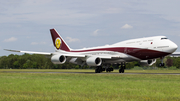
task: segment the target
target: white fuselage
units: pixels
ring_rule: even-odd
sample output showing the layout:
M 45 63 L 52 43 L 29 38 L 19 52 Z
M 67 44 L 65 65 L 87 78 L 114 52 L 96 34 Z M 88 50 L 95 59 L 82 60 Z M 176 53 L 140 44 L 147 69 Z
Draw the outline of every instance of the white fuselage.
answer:
M 59 52 L 66 54 L 74 54 L 90 56 L 94 56 L 104 58 L 106 59 L 106 62 L 114 62 L 131 61 L 144 60 L 153 59 L 161 57 L 163 57 L 172 53 L 176 50 L 178 46 L 175 43 L 168 39 L 164 36 L 154 36 L 156 37 L 151 37 L 135 39 L 128 40 L 113 44 L 114 45 L 109 45 L 97 47 L 91 48 L 82 49 L 72 50 L 70 52 L 62 51 L 63 50 L 57 51 L 57 54 L 59 54 Z

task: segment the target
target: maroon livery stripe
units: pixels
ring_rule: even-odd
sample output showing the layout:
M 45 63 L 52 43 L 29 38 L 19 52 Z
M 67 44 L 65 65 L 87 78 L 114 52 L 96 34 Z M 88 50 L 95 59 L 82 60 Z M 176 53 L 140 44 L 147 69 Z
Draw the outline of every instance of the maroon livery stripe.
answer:
M 92 49 L 84 50 L 70 51 L 73 52 L 84 52 L 99 51 L 110 51 L 123 53 L 133 56 L 142 60 L 152 59 L 157 58 L 164 56 L 171 54 L 170 53 L 158 51 L 146 49 L 136 48 L 122 47 L 116 47 L 114 48 L 106 48 Z

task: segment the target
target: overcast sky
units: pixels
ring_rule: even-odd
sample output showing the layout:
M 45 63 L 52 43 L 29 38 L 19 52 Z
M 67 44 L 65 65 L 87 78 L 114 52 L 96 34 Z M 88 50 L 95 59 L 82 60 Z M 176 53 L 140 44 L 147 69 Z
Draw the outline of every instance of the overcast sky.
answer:
M 75 49 L 99 46 L 110 44 L 129 39 L 152 36 L 156 36 L 161 35 L 167 36 L 170 40 L 174 41 L 180 47 L 180 6 L 180 0 L 115 0 L 0 0 L 0 56 L 12 54 L 16 54 L 18 53 L 9 52 L 2 50 L 5 49 L 26 50 L 31 51 L 54 52 L 54 47 L 53 47 L 49 29 L 54 28 L 58 31 L 71 48 Z M 180 52 L 180 49 L 176 50 Z

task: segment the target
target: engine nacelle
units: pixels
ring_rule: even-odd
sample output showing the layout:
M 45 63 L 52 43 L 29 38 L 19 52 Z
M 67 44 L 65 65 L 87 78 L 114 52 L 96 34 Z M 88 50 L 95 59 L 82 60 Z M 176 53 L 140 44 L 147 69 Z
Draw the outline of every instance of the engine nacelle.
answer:
M 140 63 L 141 66 L 150 66 L 154 64 L 155 62 L 156 64 L 156 59 L 151 59 L 149 60 L 141 60 Z
M 102 63 L 102 59 L 98 57 L 90 57 L 86 59 L 86 61 L 87 65 L 92 66 L 100 66 Z
M 53 55 L 51 58 L 52 63 L 57 64 L 62 64 L 66 62 L 66 57 L 63 55 Z

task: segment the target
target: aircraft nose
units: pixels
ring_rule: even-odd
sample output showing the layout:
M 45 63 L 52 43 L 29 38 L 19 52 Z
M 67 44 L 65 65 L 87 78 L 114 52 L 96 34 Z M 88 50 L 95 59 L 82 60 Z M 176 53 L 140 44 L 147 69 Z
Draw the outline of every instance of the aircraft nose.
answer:
M 178 47 L 173 41 L 171 45 L 172 51 L 172 53 L 176 51 Z

